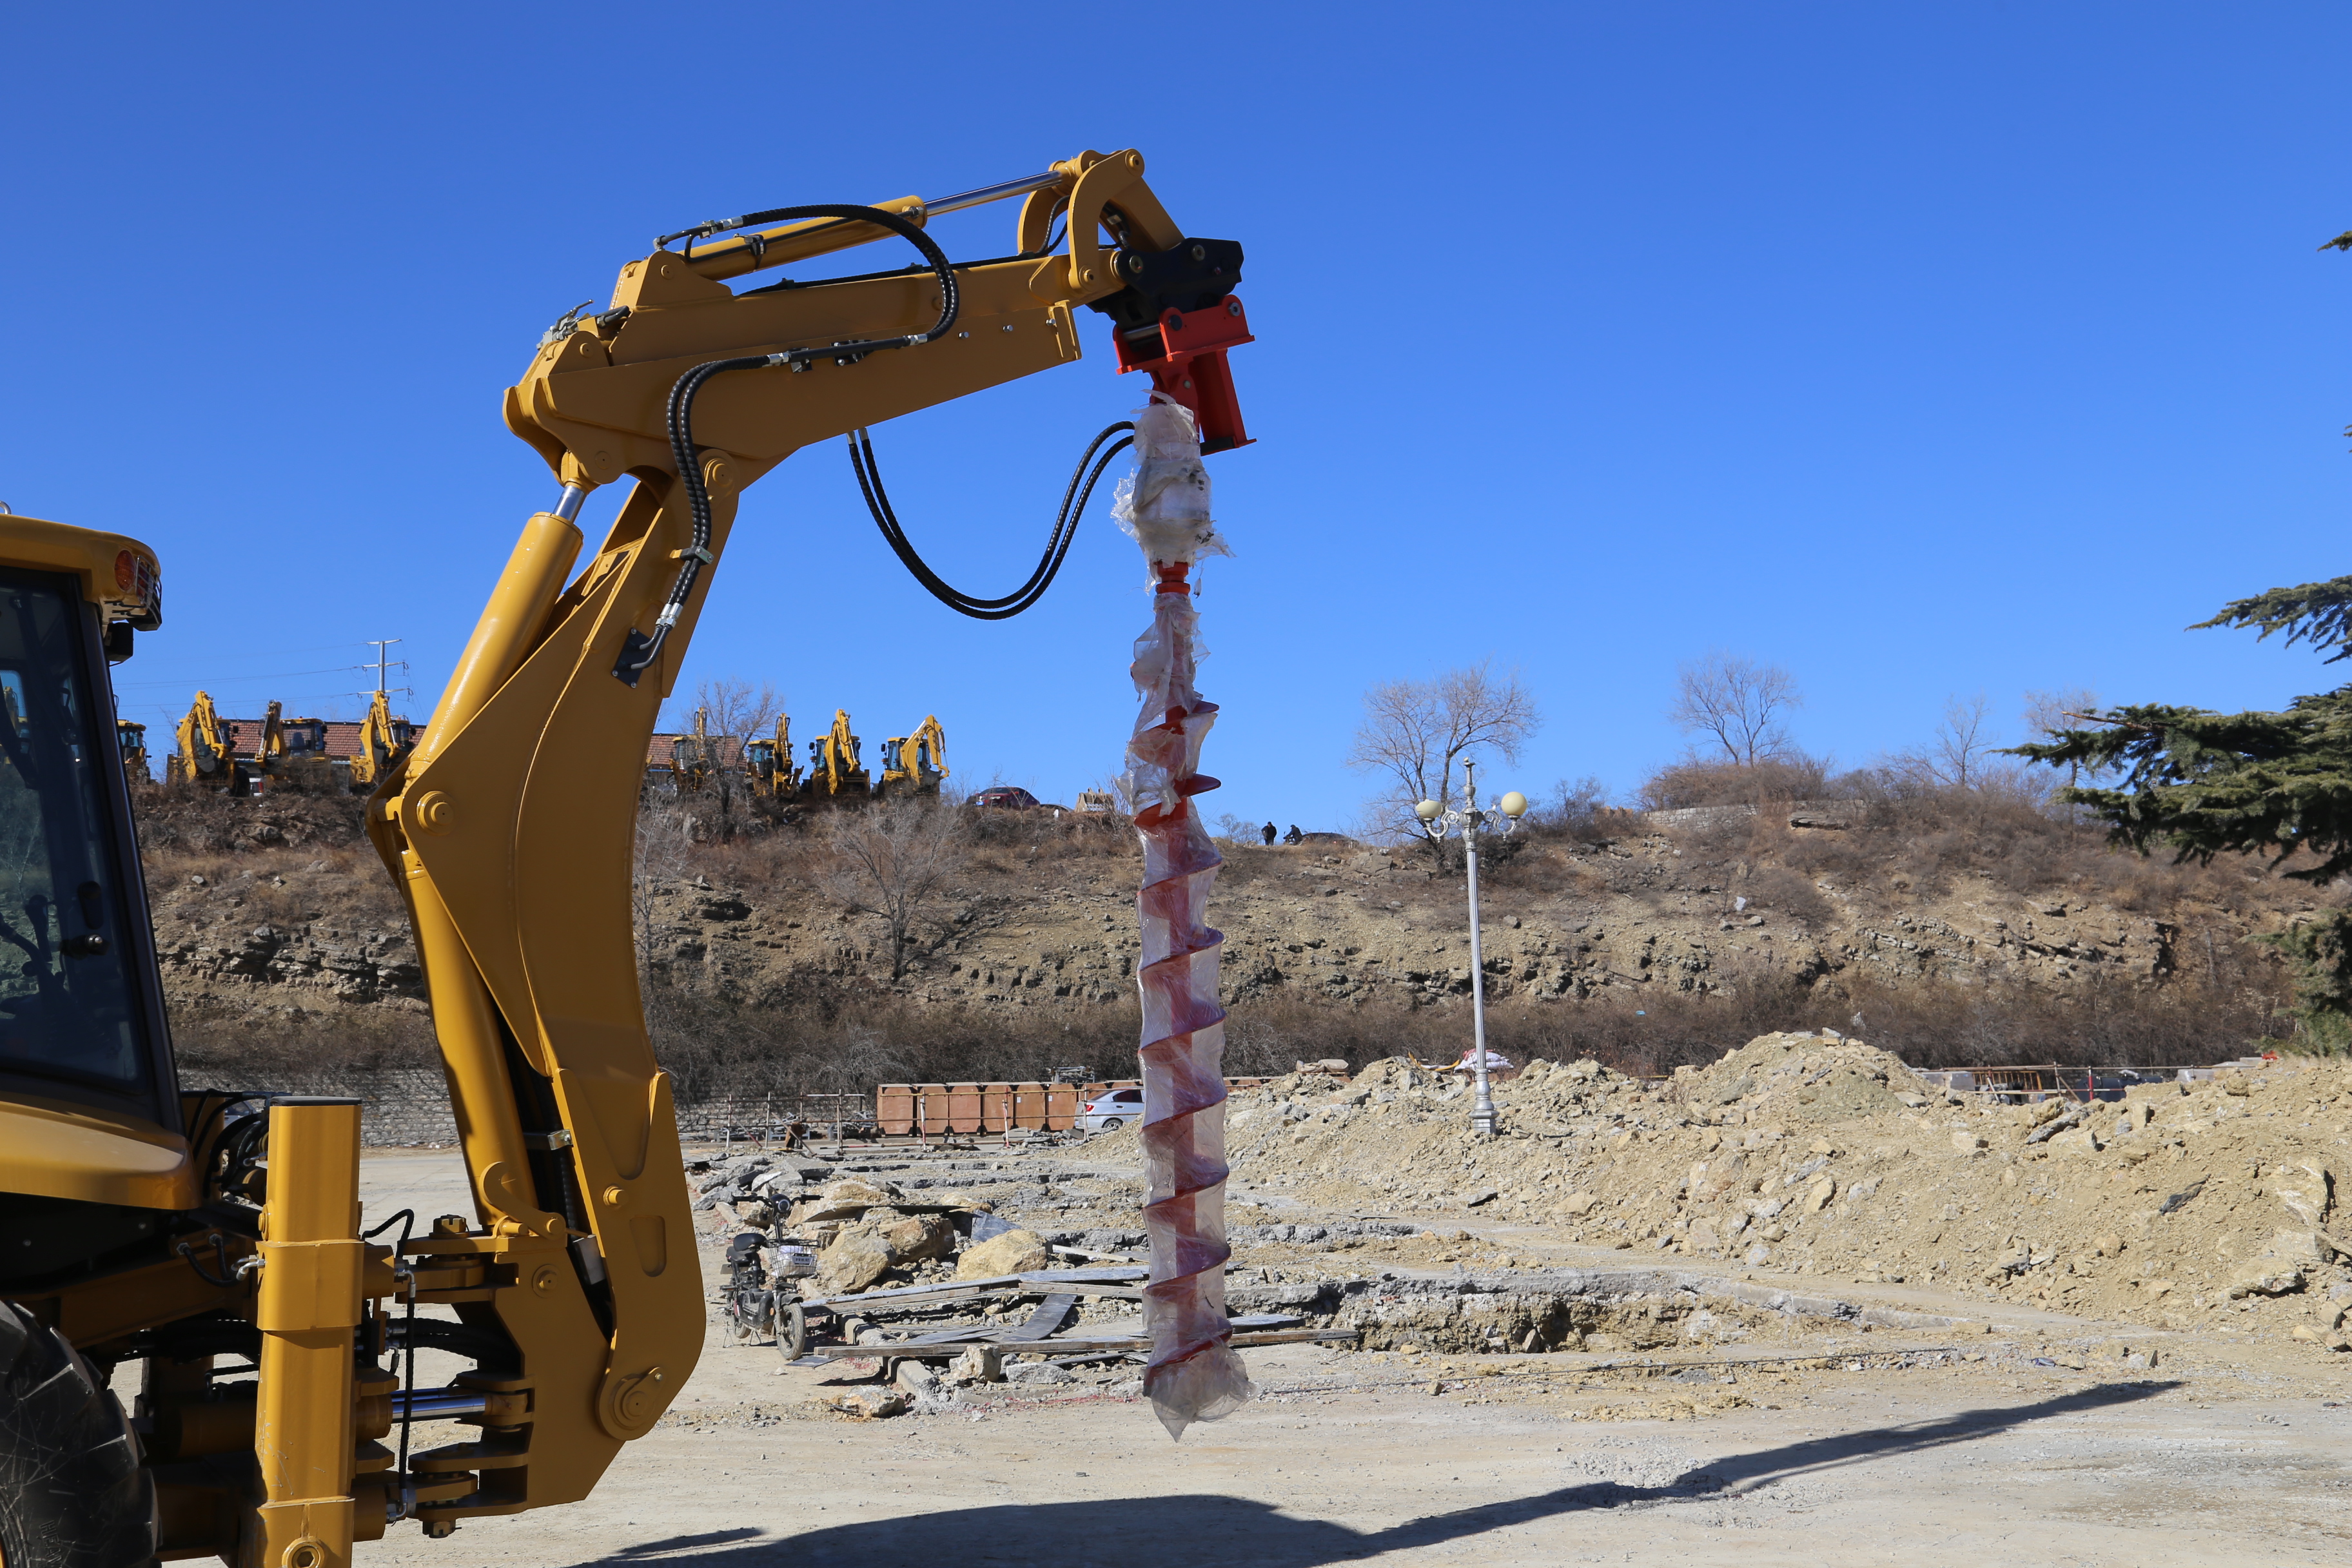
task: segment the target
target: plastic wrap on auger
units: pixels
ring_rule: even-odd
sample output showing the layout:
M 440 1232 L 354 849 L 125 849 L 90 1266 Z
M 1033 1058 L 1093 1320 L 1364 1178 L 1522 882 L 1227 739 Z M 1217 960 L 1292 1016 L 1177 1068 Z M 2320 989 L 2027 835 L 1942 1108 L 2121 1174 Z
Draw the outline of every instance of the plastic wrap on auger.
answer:
M 1225 1236 L 1223 1019 L 1218 977 L 1222 933 L 1202 923 L 1220 858 L 1192 802 L 1219 782 L 1197 771 L 1202 745 L 1218 710 L 1194 689 L 1197 618 L 1189 594 L 1188 572 L 1203 553 L 1228 553 L 1210 518 L 1208 485 L 1190 411 L 1155 397 L 1136 417 L 1138 469 L 1119 489 L 1116 516 L 1145 551 L 1154 588 L 1152 625 L 1137 642 L 1131 672 L 1142 703 L 1119 784 L 1142 843 L 1140 988 L 1145 1113 L 1140 1133 L 1149 1186 L 1144 1212 L 1152 1254 L 1144 1310 L 1152 1348 L 1143 1384 L 1160 1420 L 1177 1438 L 1192 1422 L 1224 1415 L 1254 1392 L 1232 1340 L 1224 1302 Z

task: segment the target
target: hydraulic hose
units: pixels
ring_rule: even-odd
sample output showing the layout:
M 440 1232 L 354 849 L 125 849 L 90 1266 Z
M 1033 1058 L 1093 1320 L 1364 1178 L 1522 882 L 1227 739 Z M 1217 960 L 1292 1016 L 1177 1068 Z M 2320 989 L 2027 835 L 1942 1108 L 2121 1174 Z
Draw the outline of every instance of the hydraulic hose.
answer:
M 980 598 L 952 587 L 928 565 L 908 539 L 883 487 L 868 432 L 862 427 L 848 437 L 852 464 L 869 510 L 888 545 L 919 582 L 944 605 L 971 618 L 985 620 L 1011 618 L 1039 602 L 1057 574 L 1074 539 L 1076 526 L 1095 487 L 1112 459 L 1133 444 L 1133 424 L 1123 420 L 1107 427 L 1090 441 L 1073 472 L 1039 563 L 1026 582 L 1011 594 L 994 598 Z M 1124 432 L 1129 433 L 1104 449 L 1105 443 Z
M 940 247 L 919 226 L 894 212 L 855 205 L 816 205 L 768 210 L 686 231 L 699 237 L 751 224 L 832 217 L 870 222 L 906 237 L 922 255 L 940 286 L 940 315 L 932 327 L 918 333 L 709 362 L 688 370 L 674 384 L 667 404 L 667 428 L 680 482 L 686 491 L 692 524 L 691 542 L 681 554 L 679 572 L 648 636 L 631 627 L 614 669 L 614 677 L 631 687 L 659 657 L 670 629 L 679 618 L 704 566 L 715 559 L 709 548 L 712 527 L 709 500 L 692 436 L 692 409 L 701 387 L 718 375 L 739 370 L 788 365 L 796 373 L 821 357 L 848 364 L 872 352 L 917 346 L 937 340 L 951 329 L 961 310 L 954 268 Z

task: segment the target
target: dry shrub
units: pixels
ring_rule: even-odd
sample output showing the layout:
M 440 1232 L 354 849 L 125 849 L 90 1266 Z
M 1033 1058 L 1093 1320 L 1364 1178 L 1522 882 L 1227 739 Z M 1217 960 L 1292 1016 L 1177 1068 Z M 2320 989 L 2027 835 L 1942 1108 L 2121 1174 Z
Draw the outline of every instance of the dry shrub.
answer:
M 181 783 L 132 787 L 132 808 L 142 856 L 160 851 L 205 856 L 242 855 L 284 848 L 365 848 L 365 798 L 357 795 L 278 792 L 260 797 L 233 798 L 224 793 Z
M 1751 765 L 1691 756 L 1661 769 L 1643 784 L 1637 797 L 1643 808 L 1654 811 L 1696 807 L 1740 805 L 1759 806 L 1767 803 L 1822 799 L 1830 793 L 1828 762 L 1793 752 L 1784 757 L 1760 758 Z
M 1807 877 L 1784 866 L 1757 866 L 1731 883 L 1738 896 L 1745 897 L 1749 906 L 1775 910 L 1818 931 L 1833 923 L 1835 912 L 1829 901 Z
M 730 1095 L 858 1091 L 886 1081 L 955 1082 L 1039 1080 L 1059 1067 L 1084 1066 L 1097 1077 L 1132 1077 L 1141 1019 L 1134 1004 L 1087 1009 L 1083 1015 L 1055 1008 L 955 1008 L 852 991 L 815 991 L 778 1006 L 754 1007 L 719 998 L 655 987 L 647 997 L 656 1055 L 677 1081 L 681 1101 Z
M 184 1089 L 210 1083 L 235 1088 L 295 1088 L 341 1074 L 438 1066 L 440 1060 L 430 1021 L 425 1013 L 386 1006 L 329 1005 L 319 1009 L 174 1010 L 172 1021 L 174 1049 Z

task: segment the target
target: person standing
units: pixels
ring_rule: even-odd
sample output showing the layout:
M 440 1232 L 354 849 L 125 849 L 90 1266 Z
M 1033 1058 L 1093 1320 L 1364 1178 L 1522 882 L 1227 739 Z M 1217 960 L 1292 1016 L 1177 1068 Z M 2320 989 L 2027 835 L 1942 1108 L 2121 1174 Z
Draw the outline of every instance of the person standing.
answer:
M 1269 821 L 1263 826 L 1262 832 L 1263 841 L 1265 846 L 1270 847 L 1275 844 L 1277 835 L 1277 830 L 1275 825 Z

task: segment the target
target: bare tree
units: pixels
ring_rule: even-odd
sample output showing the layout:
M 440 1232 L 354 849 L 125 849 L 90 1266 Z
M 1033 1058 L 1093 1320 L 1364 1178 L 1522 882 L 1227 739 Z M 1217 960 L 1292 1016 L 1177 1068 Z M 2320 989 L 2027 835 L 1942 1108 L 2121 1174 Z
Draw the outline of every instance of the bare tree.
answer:
M 2049 690 L 2034 690 L 2025 693 L 2023 719 L 2027 728 L 2042 740 L 2054 739 L 2063 731 L 2089 727 L 2088 716 L 2096 713 L 2102 704 L 2096 692 L 2086 688 L 2072 688 Z M 2084 775 L 2084 764 L 2077 759 L 2068 762 L 2068 787 L 2078 787 Z M 2101 770 L 2093 767 L 2090 774 L 2095 781 Z
M 2032 690 L 2025 693 L 2022 717 L 2028 729 L 2043 737 L 2053 737 L 2067 730 L 2084 728 L 2085 716 L 2095 713 L 2101 704 L 2097 692 L 2082 687 L 2046 690 Z
M 783 710 L 782 700 L 770 683 L 763 681 L 755 686 L 749 680 L 734 678 L 719 678 L 698 683 L 695 706 L 706 712 L 708 731 L 714 736 L 733 736 L 739 744 L 770 732 Z M 740 753 L 726 765 L 740 765 Z M 680 729 L 690 728 L 690 721 Z
M 648 804 L 642 807 L 636 819 L 632 886 L 632 902 L 640 973 L 646 973 L 652 952 L 656 894 L 663 886 L 683 879 L 690 868 L 691 847 L 698 826 L 694 817 L 674 803 Z
M 820 878 L 824 889 L 848 908 L 881 920 L 889 941 L 892 980 L 902 979 L 916 922 L 965 862 L 969 846 L 962 806 L 950 800 L 912 796 L 829 814 L 823 828 L 826 860 Z
M 1385 774 L 1384 788 L 1370 807 L 1380 830 L 1429 837 L 1412 808 L 1420 799 L 1451 800 L 1454 771 L 1465 752 L 1482 747 L 1507 761 L 1516 761 L 1542 723 L 1537 704 L 1516 670 L 1497 678 L 1488 661 L 1451 670 L 1427 681 L 1402 680 L 1377 686 L 1364 695 L 1365 714 L 1346 760 L 1350 767 Z
M 1717 649 L 1698 661 L 1679 667 L 1676 700 L 1669 710 L 1669 720 L 1686 733 L 1704 733 L 1721 745 L 1731 763 L 1747 767 L 1780 756 L 1793 745 L 1784 723 L 1787 711 L 1803 704 L 1794 679 L 1783 668 Z
M 1998 740 L 1988 728 L 1990 705 L 1986 697 L 1981 692 L 1967 699 L 1956 695 L 1947 700 L 1943 719 L 1927 745 L 1894 755 L 1890 766 L 1917 784 L 1929 787 L 1963 790 L 1984 787 L 1992 770 L 1989 765 Z
M 1952 697 L 1947 700 L 1944 721 L 1938 727 L 1932 743 L 1937 769 L 1947 783 L 1962 790 L 1982 784 L 1986 761 L 1997 740 L 1988 728 L 1989 702 L 1981 691 L 1970 698 Z

